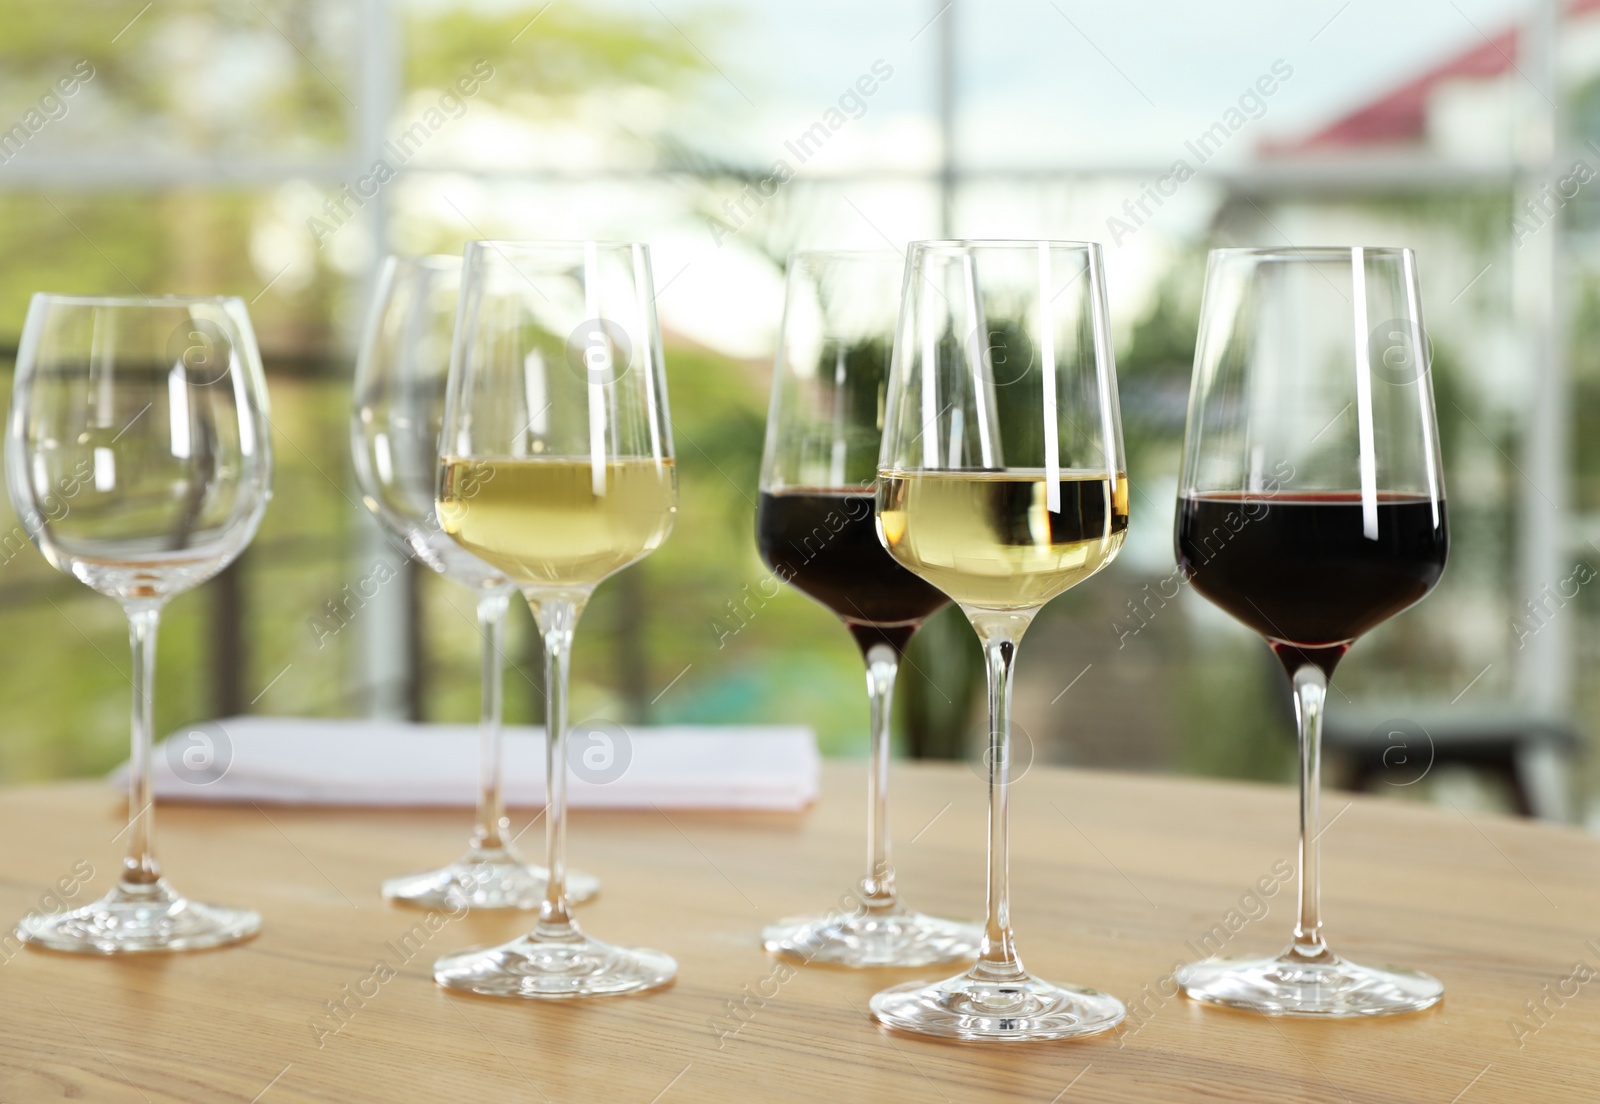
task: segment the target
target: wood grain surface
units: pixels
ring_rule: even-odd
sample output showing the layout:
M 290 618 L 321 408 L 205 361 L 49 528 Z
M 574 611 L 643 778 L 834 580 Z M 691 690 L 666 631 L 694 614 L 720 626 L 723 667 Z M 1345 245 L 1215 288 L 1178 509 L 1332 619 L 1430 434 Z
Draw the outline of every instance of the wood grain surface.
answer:
M 529 922 L 524 914 L 427 915 L 379 899 L 382 877 L 451 859 L 468 834 L 467 812 L 162 807 L 156 839 L 170 878 L 186 894 L 260 909 L 264 933 L 244 946 L 190 955 L 87 959 L 0 944 L 0 1101 L 381 1102 L 529 1101 L 658 1104 L 734 1101 L 1316 1102 L 1478 1104 L 1600 1100 L 1600 842 L 1572 830 L 1333 793 L 1325 800 L 1325 915 L 1334 948 L 1355 959 L 1419 966 L 1446 982 L 1444 1005 L 1421 1014 L 1355 1023 L 1271 1019 L 1201 1007 L 1171 994 L 1170 972 L 1208 938 L 1236 954 L 1277 951 L 1292 924 L 1295 797 L 1284 788 L 1035 768 L 1014 785 L 1013 900 L 1022 955 L 1040 975 L 1107 988 L 1135 1008 L 1123 1030 L 1086 1041 L 996 1046 L 943 1043 L 881 1030 L 865 1011 L 876 988 L 938 971 L 850 971 L 780 965 L 761 952 L 756 935 L 765 920 L 833 906 L 863 864 L 864 765 L 828 763 L 820 803 L 805 815 L 656 812 L 573 814 L 572 863 L 603 878 L 603 894 L 578 915 L 600 937 L 667 949 L 681 964 L 677 984 L 653 995 L 550 1004 L 451 995 L 431 983 L 431 962 L 441 952 L 510 938 Z M 0 917 L 87 902 L 108 886 L 118 863 L 122 803 L 100 783 L 80 783 L 0 792 L 5 849 Z M 929 912 L 975 916 L 982 910 L 983 784 L 965 765 L 897 766 L 894 805 L 900 886 L 909 902 Z M 522 842 L 540 850 L 542 822 Z

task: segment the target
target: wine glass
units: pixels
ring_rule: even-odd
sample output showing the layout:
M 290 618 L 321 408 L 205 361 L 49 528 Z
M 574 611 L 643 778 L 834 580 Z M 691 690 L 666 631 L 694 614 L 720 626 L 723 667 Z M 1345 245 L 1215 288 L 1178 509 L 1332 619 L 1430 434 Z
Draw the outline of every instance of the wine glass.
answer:
M 513 846 L 503 802 L 501 725 L 504 628 L 509 599 L 517 588 L 503 572 L 461 548 L 440 526 L 435 507 L 439 437 L 462 263 L 460 256 L 390 257 L 384 264 L 357 363 L 351 432 L 354 464 L 364 503 L 385 529 L 415 561 L 475 592 L 481 637 L 480 782 L 476 825 L 467 852 L 444 868 L 385 880 L 384 897 L 424 908 L 537 908 L 546 892 L 546 870 L 528 864 Z M 599 882 L 586 874 L 568 872 L 568 899 L 582 902 L 595 894 Z
M 877 488 L 877 526 L 882 541 L 896 561 L 949 595 L 967 615 L 983 646 L 988 671 L 990 728 L 986 753 L 989 794 L 987 918 L 976 964 L 963 974 L 937 983 L 914 982 L 884 990 L 871 999 L 872 1012 L 883 1024 L 928 1035 L 971 1040 L 1055 1039 L 1104 1032 L 1124 1019 L 1124 1005 L 1105 993 L 1030 976 L 1017 954 L 1010 919 L 1008 852 L 1011 679 L 1018 642 L 1044 604 L 1112 562 L 1125 537 L 1129 502 L 1100 248 L 1091 242 L 937 241 L 912 244 L 893 355 Z
M 440 446 L 437 510 L 444 529 L 462 548 L 500 570 L 524 592 L 544 640 L 547 708 L 547 890 L 534 931 L 502 946 L 447 955 L 434 965 L 438 984 L 495 997 L 566 998 L 633 992 L 666 984 L 676 973 L 675 961 L 658 951 L 616 947 L 583 934 L 570 917 L 565 856 L 568 663 L 575 624 L 597 584 L 656 549 L 670 532 L 676 512 L 676 479 L 663 364 L 647 246 L 635 243 L 477 241 L 467 244 Z
M 12 504 L 33 541 L 54 567 L 121 603 L 130 622 L 132 703 L 128 849 L 117 884 L 101 900 L 69 912 L 25 917 L 16 930 L 24 941 L 58 950 L 101 954 L 189 950 L 234 943 L 258 933 L 261 918 L 255 911 L 196 902 L 180 896 L 163 877 L 152 850 L 153 802 L 150 775 L 156 637 L 160 610 L 170 597 L 199 585 L 229 565 L 253 538 L 269 497 L 272 467 L 265 384 L 246 305 L 232 297 L 105 298 L 36 294 L 31 302 L 20 343 L 6 446 L 7 483 Z
M 1443 574 L 1449 540 L 1438 441 L 1414 256 L 1408 248 L 1224 249 L 1210 253 L 1190 400 L 1175 532 L 1180 569 L 1201 595 L 1265 637 L 1291 680 L 1300 749 L 1299 913 L 1291 945 L 1278 957 L 1207 960 L 1182 967 L 1176 975 L 1186 994 L 1198 1000 L 1265 1013 L 1349 1017 L 1419 1010 L 1440 1000 L 1442 984 L 1417 971 L 1356 965 L 1331 952 L 1322 938 L 1318 868 L 1320 735 L 1326 688 L 1337 663 L 1356 638 L 1423 598 Z
M 898 564 L 878 541 L 873 518 L 874 485 L 881 440 L 880 423 L 904 266 L 898 253 L 886 252 L 807 252 L 790 255 L 761 478 L 755 531 L 761 556 L 774 573 L 841 618 L 864 656 L 871 720 L 866 873 L 852 893 L 852 909 L 779 921 L 762 932 L 766 950 L 804 960 L 856 967 L 928 965 L 973 957 L 982 934 L 977 926 L 915 913 L 899 902 L 889 852 L 887 803 L 892 693 L 903 652 L 922 622 L 948 602 L 944 594 Z

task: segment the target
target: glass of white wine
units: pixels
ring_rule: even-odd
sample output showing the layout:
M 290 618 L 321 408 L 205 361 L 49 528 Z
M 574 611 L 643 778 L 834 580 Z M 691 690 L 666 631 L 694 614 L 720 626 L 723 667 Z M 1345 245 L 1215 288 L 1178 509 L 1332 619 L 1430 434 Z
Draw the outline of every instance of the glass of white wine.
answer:
M 547 888 L 534 931 L 505 945 L 446 956 L 435 963 L 435 979 L 443 986 L 496 997 L 570 998 L 635 992 L 664 985 L 676 975 L 676 963 L 663 952 L 610 945 L 581 932 L 570 916 L 565 853 L 568 664 L 575 625 L 596 585 L 659 547 L 670 532 L 676 513 L 677 488 L 664 372 L 647 246 L 635 243 L 477 241 L 467 244 L 439 453 L 438 516 L 445 530 L 463 549 L 501 571 L 520 588 L 534 614 L 544 644 L 547 742 Z
M 982 1041 L 1068 1038 L 1109 1030 L 1124 1018 L 1124 1006 L 1103 992 L 1041 980 L 1023 969 L 1011 927 L 1008 867 L 1011 679 L 1018 642 L 1043 605 L 1112 562 L 1125 537 L 1129 502 L 1100 248 L 1091 242 L 935 241 L 911 245 L 892 361 L 877 486 L 878 535 L 896 561 L 949 595 L 965 612 L 983 645 L 988 669 L 990 726 L 985 754 L 989 791 L 987 918 L 978 960 L 968 971 L 939 983 L 913 982 L 881 991 L 870 1000 L 874 1017 L 888 1026 L 933 1036 Z
M 243 301 L 229 297 L 99 298 L 40 294 L 33 297 L 21 338 L 6 443 L 6 473 L 11 502 L 31 538 L 54 567 L 121 603 L 129 620 L 132 651 L 132 745 L 126 857 L 117 883 L 104 898 L 80 909 L 23 919 L 17 933 L 26 942 L 58 950 L 102 954 L 191 950 L 233 943 L 258 933 L 261 918 L 255 911 L 196 902 L 179 895 L 163 877 L 152 850 L 153 804 L 150 775 L 156 637 L 160 611 L 168 599 L 217 575 L 241 553 L 255 533 L 270 495 L 272 465 L 265 385 L 254 335 Z
M 358 357 L 351 428 L 353 461 L 363 501 L 387 532 L 415 561 L 475 592 L 481 637 L 480 778 L 476 827 L 465 854 L 443 868 L 386 879 L 381 890 L 388 899 L 425 908 L 538 908 L 546 893 L 546 870 L 527 863 L 514 846 L 502 796 L 502 695 L 505 619 L 516 585 L 501 571 L 463 549 L 442 529 L 435 507 L 439 439 L 462 265 L 459 256 L 390 257 L 384 264 Z M 598 892 L 596 878 L 568 871 L 568 900 L 582 902 Z

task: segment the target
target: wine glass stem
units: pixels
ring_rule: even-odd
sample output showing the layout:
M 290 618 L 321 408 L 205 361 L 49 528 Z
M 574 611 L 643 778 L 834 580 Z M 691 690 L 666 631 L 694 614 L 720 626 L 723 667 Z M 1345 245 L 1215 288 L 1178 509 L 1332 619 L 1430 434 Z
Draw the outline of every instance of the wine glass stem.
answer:
M 894 874 L 890 858 L 888 819 L 888 791 L 891 750 L 891 708 L 899 658 L 894 649 L 885 643 L 875 643 L 866 652 L 866 676 L 870 705 L 870 761 L 868 795 L 868 872 L 862 883 L 863 904 L 870 912 L 891 911 L 896 905 Z
M 1318 666 L 1306 662 L 1294 672 L 1293 685 L 1300 751 L 1299 913 L 1294 933 L 1294 952 L 1303 957 L 1317 957 L 1328 952 L 1321 933 L 1319 860 L 1320 854 L 1319 830 L 1320 754 L 1322 720 L 1328 679 Z
M 503 652 L 505 619 L 509 603 L 509 593 L 503 589 L 482 591 L 477 602 L 477 614 L 482 643 L 480 735 L 480 789 L 474 846 L 483 849 L 499 849 L 504 847 L 508 825 L 503 802 L 502 728 Z
M 989 807 L 986 923 L 978 960 L 972 973 L 990 980 L 1024 975 L 1015 947 L 1009 912 L 1008 809 L 1010 774 L 1011 738 L 1010 728 L 1011 680 L 1016 648 L 1016 636 L 981 630 L 987 665 L 989 717 L 989 739 L 984 758 L 988 769 Z
M 150 886 L 160 879 L 160 870 L 152 851 L 153 828 L 153 796 L 151 780 L 151 751 L 154 722 L 153 706 L 156 642 L 159 619 L 159 604 L 142 604 L 128 606 L 132 661 L 131 751 L 129 767 L 129 841 L 120 881 L 126 887 Z
M 566 815 L 567 775 L 566 765 L 567 707 L 570 651 L 580 604 L 566 598 L 540 599 L 531 605 L 542 634 L 545 657 L 546 726 L 546 835 L 548 876 L 546 896 L 542 904 L 537 930 L 542 936 L 558 938 L 575 934 L 565 890 Z

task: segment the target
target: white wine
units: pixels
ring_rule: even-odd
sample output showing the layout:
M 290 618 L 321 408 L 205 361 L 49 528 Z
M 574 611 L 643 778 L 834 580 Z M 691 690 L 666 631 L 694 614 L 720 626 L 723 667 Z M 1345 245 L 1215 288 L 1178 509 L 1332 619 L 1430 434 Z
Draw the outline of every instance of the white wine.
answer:
M 1059 474 L 1059 509 L 1049 510 L 1049 488 L 1043 470 L 1020 469 L 1000 471 L 888 471 L 879 474 L 878 521 L 883 540 L 896 560 L 964 607 L 1019 611 L 1040 606 L 1112 562 L 1123 541 L 1128 521 L 1128 483 L 1122 473 L 1064 471 Z
M 624 458 L 593 464 L 586 457 L 447 459 L 437 503 L 440 524 L 463 548 L 496 567 L 521 586 L 589 588 L 658 547 L 671 530 L 676 511 L 676 477 L 672 459 Z

